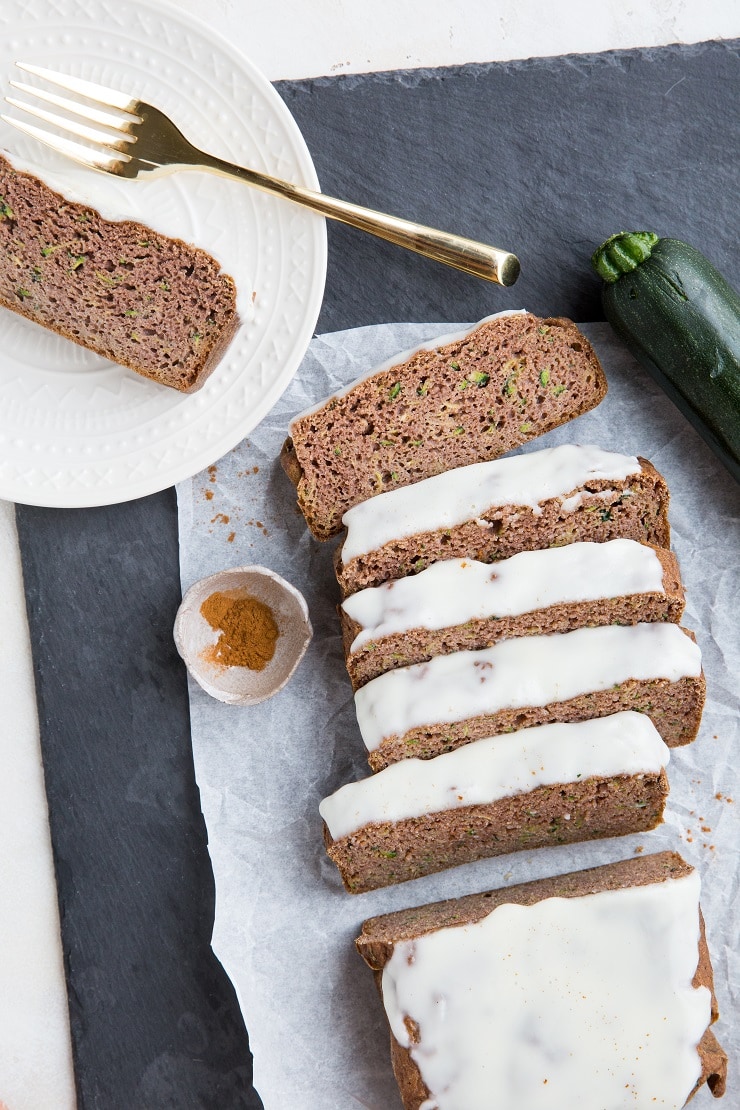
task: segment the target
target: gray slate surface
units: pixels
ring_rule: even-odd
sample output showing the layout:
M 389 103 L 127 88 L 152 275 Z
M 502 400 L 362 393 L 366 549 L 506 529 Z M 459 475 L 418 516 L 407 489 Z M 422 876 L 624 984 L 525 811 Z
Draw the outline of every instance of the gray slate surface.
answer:
M 646 228 L 696 244 L 731 281 L 738 281 L 737 231 L 738 135 L 740 131 L 737 42 L 578 56 L 364 77 L 348 76 L 278 85 L 312 152 L 323 191 L 512 250 L 521 258 L 522 275 L 508 291 L 449 269 L 330 221 L 330 260 L 326 297 L 317 330 L 321 332 L 383 321 L 475 320 L 497 309 L 523 306 L 541 315 L 567 315 L 578 321 L 602 319 L 598 280 L 589 267 L 590 254 L 610 233 Z
M 185 675 L 170 638 L 179 593 L 175 492 L 171 490 L 131 504 L 92 510 L 48 510 L 19 506 L 18 511 L 57 871 L 78 1086 L 81 1110 L 224 1110 L 261 1105 L 250 1091 L 251 1064 L 246 1033 L 230 985 L 208 948 L 214 893 L 190 753 Z M 473 320 L 500 308 L 519 306 L 584 321 L 601 318 L 597 280 L 589 273 L 588 256 L 605 236 L 626 227 L 646 227 L 693 242 L 737 284 L 736 211 L 738 42 L 415 72 L 282 83 L 278 87 L 307 139 L 324 191 L 496 243 L 520 254 L 524 273 L 513 290 L 500 290 L 339 226 L 331 225 L 328 281 L 319 332 L 390 320 Z

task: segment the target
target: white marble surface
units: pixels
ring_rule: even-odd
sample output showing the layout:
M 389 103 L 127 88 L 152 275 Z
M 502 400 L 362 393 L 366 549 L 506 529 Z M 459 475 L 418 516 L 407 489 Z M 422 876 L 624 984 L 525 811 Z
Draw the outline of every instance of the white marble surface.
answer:
M 212 0 L 208 7 L 208 23 L 254 60 L 270 79 L 502 60 L 735 37 L 740 33 L 740 7 L 728 0 L 601 0 L 565 0 L 557 5 L 543 5 L 537 0 L 457 0 L 453 5 L 443 0 L 378 0 L 370 5 L 364 0 L 274 0 L 269 5 L 253 0 Z M 28 638 L 12 506 L 0 502 L 0 837 L 0 1078 L 0 1098 L 13 1110 L 65 1110 L 75 1104 L 50 848 Z M 202 0 L 179 0 L 178 8 L 203 18 Z
M 364 0 L 272 0 L 271 4 L 251 0 L 212 0 L 208 10 L 209 23 L 227 33 L 234 43 L 242 47 L 271 80 L 527 58 L 735 37 L 740 26 L 740 10 L 734 0 L 565 0 L 546 4 L 539 0 L 427 0 L 374 0 L 371 4 Z M 179 7 L 198 15 L 204 10 L 201 0 L 180 0 Z
M 66 993 L 59 935 L 59 924 L 43 774 L 40 758 L 31 658 L 13 506 L 0 501 L 0 1098 L 10 1110 L 71 1110 L 75 1106 Z

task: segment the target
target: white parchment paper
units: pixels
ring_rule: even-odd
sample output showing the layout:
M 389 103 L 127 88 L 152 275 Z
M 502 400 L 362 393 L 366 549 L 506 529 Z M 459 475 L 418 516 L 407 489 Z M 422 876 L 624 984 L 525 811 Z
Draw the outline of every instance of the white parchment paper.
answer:
M 178 486 L 182 587 L 221 568 L 251 563 L 265 564 L 291 581 L 306 596 L 315 632 L 308 654 L 288 686 L 272 700 L 251 708 L 228 707 L 213 700 L 193 682 L 190 688 L 193 749 L 217 890 L 213 947 L 236 986 L 254 1053 L 255 1083 L 267 1110 L 352 1110 L 394 1110 L 401 1105 L 390 1067 L 386 1024 L 370 973 L 352 945 L 364 918 L 394 909 L 627 858 L 635 852 L 677 849 L 698 869 L 722 1017 L 715 1031 L 731 1057 L 729 1106 L 740 1105 L 740 779 L 738 694 L 740 574 L 740 490 L 680 414 L 622 348 L 606 323 L 583 326 L 602 359 L 609 382 L 608 397 L 596 410 L 528 446 L 525 451 L 566 442 L 589 443 L 650 458 L 670 484 L 673 539 L 688 596 L 684 623 L 696 632 L 703 653 L 709 696 L 698 741 L 674 752 L 669 767 L 671 790 L 664 826 L 650 834 L 513 854 L 360 896 L 348 896 L 324 851 L 318 803 L 341 784 L 368 773 L 340 645 L 331 544 L 311 540 L 277 458 L 292 416 L 396 352 L 461 325 L 445 324 L 373 326 L 315 338 L 292 386 L 249 439 L 209 470 Z M 698 1110 L 713 1103 L 705 1087 L 691 1104 Z

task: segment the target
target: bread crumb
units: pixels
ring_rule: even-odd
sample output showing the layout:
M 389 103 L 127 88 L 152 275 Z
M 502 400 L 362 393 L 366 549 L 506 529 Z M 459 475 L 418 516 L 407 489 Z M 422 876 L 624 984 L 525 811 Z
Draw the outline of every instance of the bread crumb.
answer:
M 217 478 L 217 465 L 213 464 L 208 467 L 209 480 L 211 483 L 215 483 Z
M 232 543 L 234 542 L 235 536 L 236 535 L 235 531 L 232 531 L 227 538 L 227 542 Z
M 211 521 L 211 523 L 217 523 L 227 524 L 230 522 L 230 518 L 227 514 L 221 513 L 217 513 Z
M 204 492 L 205 499 L 209 501 L 212 500 L 214 496 L 214 492 L 212 490 L 206 489 Z

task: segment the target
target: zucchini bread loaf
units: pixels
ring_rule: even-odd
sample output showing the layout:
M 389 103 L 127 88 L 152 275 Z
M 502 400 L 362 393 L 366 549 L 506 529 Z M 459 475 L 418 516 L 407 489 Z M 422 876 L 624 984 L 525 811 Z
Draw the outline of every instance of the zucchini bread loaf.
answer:
M 366 779 L 343 786 L 320 805 L 328 854 L 337 866 L 348 893 L 359 893 L 478 860 L 514 851 L 647 831 L 661 822 L 668 786 L 664 769 L 671 755 L 647 715 L 626 712 L 583 722 L 548 724 L 476 741 L 430 760 L 405 759 Z
M 665 852 L 367 919 L 355 944 L 375 976 L 391 1031 L 391 1059 L 405 1110 L 507 1110 L 536 1107 L 540 1110 L 572 1110 L 574 1105 L 630 1110 L 661 1105 L 679 1110 L 705 1082 L 716 1098 L 725 1092 L 727 1058 L 710 1028 L 719 1016 L 699 900 L 699 875 L 676 853 Z
M 158 383 L 189 393 L 199 388 L 218 363 L 239 324 L 234 283 L 207 251 L 161 234 L 133 220 L 108 220 L 92 207 L 67 200 L 32 173 L 21 171 L 0 153 L 0 304 Z
M 442 336 L 416 350 L 402 354 L 293 420 L 281 457 L 286 472 L 297 488 L 298 504 L 313 534 L 322 540 L 340 532 L 342 516 L 350 507 L 389 489 L 403 487 L 453 467 L 493 459 L 595 407 L 606 394 L 607 382 L 592 346 L 569 319 L 541 319 L 527 312 L 506 312 L 490 317 L 465 332 Z
M 684 608 L 684 596 L 677 561 L 673 553 L 621 538 L 600 543 L 578 542 L 561 547 L 522 552 L 492 565 L 470 559 L 442 560 L 417 574 L 356 592 L 339 607 L 347 668 L 355 690 L 381 673 L 455 651 L 479 649 L 515 636 L 567 631 L 576 627 L 659 621 L 679 622 Z
M 579 540 L 600 542 L 621 536 L 668 549 L 670 534 L 667 516 L 669 496 L 665 481 L 647 460 L 588 446 L 564 445 L 450 470 L 403 489 L 391 491 L 358 505 L 345 513 L 346 537 L 336 553 L 336 572 L 343 595 L 421 571 L 440 559 L 473 558 L 484 563 L 505 558 L 520 551 L 559 546 Z
M 700 651 L 691 633 L 672 623 L 642 623 L 631 626 L 606 626 L 504 640 L 486 649 L 456 652 L 382 674 L 359 689 L 354 696 L 358 722 L 373 771 L 404 758 L 429 758 L 474 740 L 538 724 L 602 717 L 625 709 L 646 712 L 669 747 L 690 743 L 698 733 L 705 694 Z

